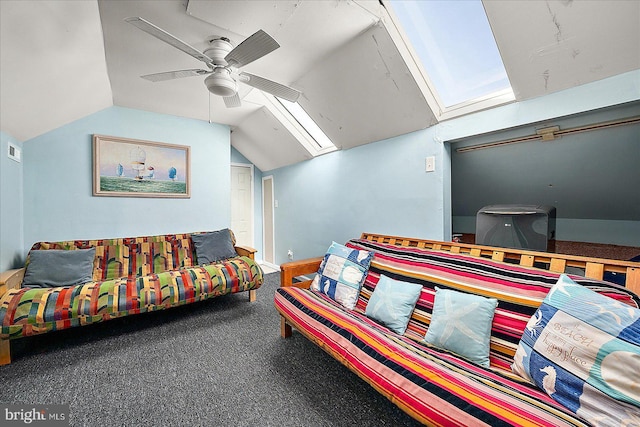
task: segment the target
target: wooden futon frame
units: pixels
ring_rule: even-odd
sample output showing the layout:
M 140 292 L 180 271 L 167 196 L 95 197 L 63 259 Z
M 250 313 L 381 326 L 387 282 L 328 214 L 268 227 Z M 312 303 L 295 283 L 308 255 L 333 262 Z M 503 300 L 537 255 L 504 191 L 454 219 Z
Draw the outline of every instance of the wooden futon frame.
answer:
M 584 270 L 584 277 L 603 280 L 606 272 L 620 274 L 625 274 L 624 286 L 640 296 L 640 263 L 636 262 L 598 258 L 515 249 L 493 247 L 480 245 L 419 239 L 368 233 L 362 233 L 361 239 L 402 247 L 415 247 L 463 254 L 500 261 L 516 263 L 522 266 L 538 268 L 558 273 L 564 273 L 571 268 Z M 292 286 L 306 288 L 310 286 L 311 280 L 293 281 L 297 277 L 317 272 L 323 257 L 317 257 L 308 259 L 281 264 L 281 287 Z M 282 317 L 281 328 L 282 337 L 287 337 L 291 335 L 291 327 L 284 322 Z

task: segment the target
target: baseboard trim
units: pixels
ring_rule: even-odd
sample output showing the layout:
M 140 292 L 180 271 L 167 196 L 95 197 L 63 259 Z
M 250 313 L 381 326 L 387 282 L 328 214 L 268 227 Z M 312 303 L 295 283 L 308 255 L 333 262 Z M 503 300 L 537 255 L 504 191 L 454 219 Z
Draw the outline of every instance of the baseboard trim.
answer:
M 280 266 L 263 260 L 257 262 L 260 265 L 276 271 L 280 271 Z
M 260 266 L 264 268 L 275 270 L 275 272 L 279 272 L 280 270 L 280 266 L 263 260 L 259 260 L 257 261 Z M 298 276 L 298 279 L 306 281 L 306 280 L 310 280 L 313 278 L 305 275 L 301 275 L 303 276 Z

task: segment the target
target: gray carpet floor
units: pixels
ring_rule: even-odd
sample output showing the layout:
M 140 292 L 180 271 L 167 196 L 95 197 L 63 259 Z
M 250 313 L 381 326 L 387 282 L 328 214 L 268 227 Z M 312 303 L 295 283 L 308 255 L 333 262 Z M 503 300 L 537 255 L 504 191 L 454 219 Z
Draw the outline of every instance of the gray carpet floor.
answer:
M 257 301 L 251 304 L 246 293 L 225 296 L 179 308 L 127 317 L 99 324 L 12 341 L 12 364 L 0 367 L 0 402 L 32 404 L 70 404 L 70 425 L 78 426 L 411 426 L 417 423 L 359 378 L 297 332 L 287 340 L 279 336 L 279 317 L 273 305 L 273 295 L 279 284 L 278 272 L 265 275 L 265 283 L 257 292 Z

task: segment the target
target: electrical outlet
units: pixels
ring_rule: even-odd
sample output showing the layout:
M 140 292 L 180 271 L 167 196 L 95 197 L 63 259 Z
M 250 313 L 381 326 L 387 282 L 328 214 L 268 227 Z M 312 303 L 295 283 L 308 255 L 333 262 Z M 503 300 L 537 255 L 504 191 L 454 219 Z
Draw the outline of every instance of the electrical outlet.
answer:
M 435 156 L 428 156 L 430 157 L 426 157 L 425 167 L 425 171 L 427 172 L 431 172 L 435 171 Z
M 293 260 L 294 255 L 292 250 L 288 250 L 287 255 L 289 260 Z

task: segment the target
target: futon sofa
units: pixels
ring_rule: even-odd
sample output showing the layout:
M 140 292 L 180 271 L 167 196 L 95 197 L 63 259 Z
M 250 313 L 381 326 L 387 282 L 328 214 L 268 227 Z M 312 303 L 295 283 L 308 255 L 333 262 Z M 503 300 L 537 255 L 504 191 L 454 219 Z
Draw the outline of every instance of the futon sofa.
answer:
M 585 382 L 563 380 L 568 377 L 558 366 L 535 365 L 530 350 L 526 355 L 521 342 L 527 336 L 546 346 L 541 350 L 560 354 L 562 360 L 584 362 L 575 354 L 560 349 L 572 339 L 585 339 L 581 334 L 549 322 L 546 327 L 556 326 L 564 338 L 554 343 L 551 332 L 543 327 L 541 310 L 553 288 L 557 299 L 570 289 L 595 291 L 599 296 L 604 295 L 626 315 L 639 316 L 640 298 L 630 289 L 640 289 L 640 263 L 610 260 L 390 236 L 364 233 L 360 239 L 351 240 L 343 246 L 356 251 L 337 264 L 351 268 L 368 253 L 372 255 L 353 309 L 345 307 L 345 293 L 334 287 L 333 279 L 322 278 L 314 283 L 307 277 L 330 263 L 331 250 L 323 257 L 286 263 L 281 266 L 281 285 L 274 297 L 275 306 L 281 317 L 281 335 L 285 338 L 292 336 L 292 327 L 350 369 L 409 415 L 423 424 L 437 426 L 592 426 L 636 425 L 640 420 L 640 407 L 637 403 L 596 398 L 577 408 L 569 402 L 561 404 L 563 394 L 588 400 Z M 488 325 L 488 362 L 484 364 L 425 341 L 434 317 L 435 296 L 443 289 L 469 295 L 478 295 L 494 301 L 495 312 Z M 405 331 L 401 334 L 368 315 L 377 286 L 390 280 L 422 286 Z M 631 363 L 619 372 L 620 377 L 630 377 L 630 387 L 640 379 L 640 355 L 637 345 L 628 352 Z M 602 305 L 593 306 L 597 319 L 613 325 L 621 318 Z M 626 278 L 627 288 L 599 280 L 607 271 Z M 626 330 L 637 343 L 640 332 L 640 317 Z M 523 363 L 531 368 L 531 377 L 543 377 L 539 385 L 519 368 Z M 566 305 L 582 309 L 576 299 L 564 299 Z M 454 329 L 456 319 L 448 318 L 443 327 Z M 571 281 L 573 288 L 561 284 L 563 280 Z M 564 275 L 566 270 L 580 275 Z
M 94 240 L 84 240 L 35 243 L 28 254 L 25 268 L 4 272 L 0 277 L 0 365 L 10 364 L 10 340 L 104 321 L 125 316 L 183 305 L 226 294 L 248 291 L 250 302 L 255 300 L 255 291 L 263 284 L 263 272 L 254 259 L 255 249 L 235 245 L 235 237 L 230 229 L 220 231 Z

